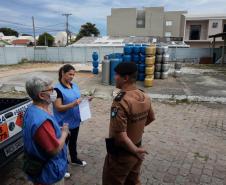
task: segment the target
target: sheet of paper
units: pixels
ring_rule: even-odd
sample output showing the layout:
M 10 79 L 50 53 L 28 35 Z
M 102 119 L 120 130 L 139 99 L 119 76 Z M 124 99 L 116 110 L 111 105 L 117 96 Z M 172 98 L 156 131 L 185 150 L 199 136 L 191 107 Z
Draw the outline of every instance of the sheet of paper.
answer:
M 91 114 L 90 107 L 88 99 L 83 99 L 81 103 L 79 105 L 80 114 L 81 120 L 82 122 L 87 120 L 91 118 Z

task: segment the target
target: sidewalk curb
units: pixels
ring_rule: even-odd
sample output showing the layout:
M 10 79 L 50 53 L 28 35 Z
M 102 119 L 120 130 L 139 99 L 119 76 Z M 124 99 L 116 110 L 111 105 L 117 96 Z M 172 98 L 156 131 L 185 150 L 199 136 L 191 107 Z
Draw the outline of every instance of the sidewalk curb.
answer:
M 200 102 L 217 103 L 226 104 L 226 97 L 216 97 L 202 96 L 182 95 L 178 95 L 162 94 L 153 94 L 149 93 L 148 95 L 153 99 L 169 101 L 173 101 L 190 102 Z

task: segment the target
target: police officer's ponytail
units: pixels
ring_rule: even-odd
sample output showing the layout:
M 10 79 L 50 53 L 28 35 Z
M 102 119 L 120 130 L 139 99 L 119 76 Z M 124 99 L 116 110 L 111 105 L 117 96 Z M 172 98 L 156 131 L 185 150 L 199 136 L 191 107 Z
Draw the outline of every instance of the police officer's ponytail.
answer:
M 75 70 L 75 69 L 72 65 L 68 64 L 66 64 L 62 66 L 59 70 L 59 78 L 58 79 L 60 83 L 62 79 L 62 72 L 65 73 L 69 72 L 71 70 Z

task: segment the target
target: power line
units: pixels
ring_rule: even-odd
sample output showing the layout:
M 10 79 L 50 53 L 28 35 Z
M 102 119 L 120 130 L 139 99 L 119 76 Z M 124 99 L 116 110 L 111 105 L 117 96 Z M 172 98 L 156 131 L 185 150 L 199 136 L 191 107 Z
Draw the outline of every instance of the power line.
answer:
M 24 33 L 28 34 L 33 35 L 33 30 L 32 28 L 26 29 L 22 27 L 12 26 L 10 26 L 10 28 L 15 30 L 19 33 L 21 34 Z M 62 28 L 57 28 L 53 29 L 49 28 L 50 29 L 35 29 L 36 34 L 41 34 L 45 32 L 51 32 L 53 33 L 55 32 L 66 31 Z M 0 26 L 1 27 L 6 27 L 4 26 Z
M 28 25 L 16 22 L 9 21 L 0 19 L 0 22 L 14 25 L 17 25 L 16 29 L 17 28 L 18 28 L 19 25 L 21 27 L 19 28 L 26 27 L 28 29 L 32 29 L 34 28 L 30 25 Z M 56 23 L 58 24 L 54 24 L 43 26 L 36 26 L 36 29 L 41 29 L 49 27 L 60 26 L 58 25 L 62 25 L 65 23 Z M 11 25 L 10 27 L 12 27 Z
M 32 30 L 32 26 L 31 28 L 27 28 L 11 25 L 13 26 L 9 26 L 0 24 L 0 28 L 7 27 L 20 30 Z
M 55 30 L 47 30 L 41 31 L 38 33 L 43 32 L 56 32 L 65 31 L 62 29 L 59 29 Z
M 49 25 L 40 27 L 36 27 L 39 29 L 44 28 L 57 26 L 65 24 L 63 23 L 57 23 L 59 24 Z
M 32 27 L 29 25 L 27 25 L 19 23 L 9 21 L 3 20 L 0 19 L 0 22 L 4 22 L 5 23 L 18 25 L 26 27 Z
M 17 32 L 21 33 L 25 33 L 33 35 L 34 39 L 36 34 L 41 34 L 45 32 L 55 33 L 57 32 L 64 31 L 63 28 L 64 23 L 51 24 L 49 25 L 43 26 L 39 26 L 33 25 L 33 17 L 32 20 L 32 25 L 28 25 L 16 22 L 4 20 L 0 19 L 0 23 L 1 27 L 8 27 L 17 30 Z M 69 28 L 67 33 L 70 33 Z M 70 15 L 69 13 L 68 17 Z M 62 28 L 61 26 L 62 25 Z
M 11 29 L 14 29 L 18 31 L 16 32 L 22 33 L 33 34 L 33 30 L 32 28 L 26 29 L 20 27 L 14 26 L 10 26 Z M 50 29 L 35 29 L 35 32 L 39 34 L 41 33 L 48 32 L 54 32 L 65 31 L 64 29 L 60 28 L 53 29 L 49 28 Z
M 68 25 L 75 30 L 76 32 L 77 30 L 78 29 L 70 24 Z
M 36 32 L 40 34 L 40 33 L 51 32 L 56 32 L 65 31 L 62 29 L 45 29 L 43 30 L 37 30 Z

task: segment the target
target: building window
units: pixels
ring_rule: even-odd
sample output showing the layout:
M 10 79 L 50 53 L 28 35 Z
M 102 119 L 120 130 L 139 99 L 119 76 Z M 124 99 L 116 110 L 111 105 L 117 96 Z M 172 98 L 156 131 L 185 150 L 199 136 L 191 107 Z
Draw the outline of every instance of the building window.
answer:
M 143 10 L 139 10 L 137 11 L 136 26 L 138 28 L 145 28 L 145 11 Z
M 145 24 L 144 20 L 137 20 L 137 28 L 145 28 Z
M 166 21 L 166 26 L 172 26 L 173 22 L 171 21 Z
M 226 32 L 226 24 L 224 24 L 224 27 L 223 32 Z
M 165 32 L 165 37 L 171 37 L 171 32 Z
M 189 40 L 200 40 L 201 26 L 202 25 L 191 25 L 190 29 L 190 33 Z
M 213 22 L 212 24 L 212 28 L 217 28 L 218 26 L 218 22 Z

